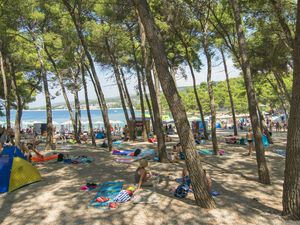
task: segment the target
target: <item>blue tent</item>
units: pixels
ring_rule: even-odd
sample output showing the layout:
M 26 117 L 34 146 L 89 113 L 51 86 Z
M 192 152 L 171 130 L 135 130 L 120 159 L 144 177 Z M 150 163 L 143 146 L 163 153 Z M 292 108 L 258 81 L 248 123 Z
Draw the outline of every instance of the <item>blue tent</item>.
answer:
M 23 159 L 27 159 L 26 158 L 19 148 L 15 146 L 7 146 L 2 150 L 1 154 L 4 155 L 8 155 L 14 157 L 19 157 Z
M 32 164 L 28 162 L 23 154 L 20 149 L 15 146 L 6 146 L 3 150 L 0 155 L 0 193 L 10 192 L 28 184 L 42 180 L 40 174 L 36 168 Z

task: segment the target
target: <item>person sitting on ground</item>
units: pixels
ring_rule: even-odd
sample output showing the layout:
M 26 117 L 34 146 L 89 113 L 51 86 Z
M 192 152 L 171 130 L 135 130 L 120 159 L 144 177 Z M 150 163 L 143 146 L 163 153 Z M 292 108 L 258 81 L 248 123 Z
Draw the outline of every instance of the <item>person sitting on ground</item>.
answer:
M 143 159 L 139 161 L 139 167 L 136 169 L 135 174 L 135 183 L 139 184 L 138 185 L 137 189 L 138 191 L 141 187 L 142 186 L 151 186 L 153 185 L 151 181 L 152 176 L 151 172 L 146 170 L 146 169 L 148 165 L 148 161 Z
M 107 140 L 104 140 L 101 146 L 101 147 L 106 148 L 108 147 L 108 145 L 106 141 Z
M 184 165 L 182 172 L 182 182 L 183 184 L 187 184 L 189 187 L 191 184 L 191 179 L 190 179 L 188 170 L 186 165 Z M 212 191 L 212 182 L 211 178 L 207 172 L 205 171 L 207 170 L 203 170 L 205 178 L 206 178 L 207 189 L 210 194 Z
M 165 136 L 165 141 L 168 142 L 172 142 L 172 138 L 168 135 Z
M 87 136 L 83 133 L 81 132 L 80 136 L 80 140 L 84 142 L 85 144 L 89 143 L 87 142 L 88 140 Z
M 23 153 L 29 162 L 31 162 L 32 155 L 31 152 L 32 150 L 37 156 L 42 157 L 43 157 L 35 148 L 33 144 L 31 143 L 26 144 L 22 142 L 20 148 Z
M 66 143 L 66 131 L 63 125 L 62 125 L 60 131 L 59 129 L 60 136 L 60 140 L 61 138 L 62 143 Z
M 248 132 L 246 136 L 247 136 L 247 140 L 249 145 L 249 149 L 248 156 L 251 156 L 252 155 L 253 147 L 253 137 L 252 128 L 249 128 Z

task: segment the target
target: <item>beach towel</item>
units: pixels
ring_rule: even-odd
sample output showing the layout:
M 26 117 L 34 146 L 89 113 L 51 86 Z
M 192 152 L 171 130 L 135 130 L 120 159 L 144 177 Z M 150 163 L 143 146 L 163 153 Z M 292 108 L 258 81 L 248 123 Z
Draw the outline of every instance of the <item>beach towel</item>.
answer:
M 118 195 L 122 189 L 123 185 L 123 182 L 105 182 L 101 184 L 97 193 L 94 197 L 90 203 L 90 206 L 92 206 L 96 208 L 101 208 L 108 207 L 109 203 L 114 201 L 113 199 L 118 196 Z M 98 202 L 96 201 L 98 197 L 110 198 L 109 199 L 109 200 L 105 202 Z
M 36 156 L 31 158 L 31 161 L 34 162 L 45 162 L 53 160 L 57 160 L 58 156 L 58 154 L 52 154 L 54 155 L 46 156 Z
M 142 152 L 137 156 L 131 156 L 129 155 L 117 157 L 115 160 L 118 162 L 123 163 L 127 163 L 129 164 L 142 159 L 149 158 L 149 159 L 154 157 L 155 155 L 155 150 L 153 149 L 144 149 L 146 150 L 142 150 Z
M 114 155 L 129 155 L 130 153 L 134 153 L 135 150 L 113 150 L 112 153 Z
M 122 141 L 114 141 L 113 144 L 113 146 L 117 146 L 122 144 L 124 142 Z
M 286 157 L 286 150 L 280 149 L 276 149 L 272 150 L 275 151 L 273 152 L 281 156 Z
M 198 150 L 198 154 L 203 155 L 214 155 L 214 151 L 212 150 L 202 149 L 204 150 Z M 218 151 L 218 154 L 221 155 L 225 155 L 225 150 L 222 149 Z

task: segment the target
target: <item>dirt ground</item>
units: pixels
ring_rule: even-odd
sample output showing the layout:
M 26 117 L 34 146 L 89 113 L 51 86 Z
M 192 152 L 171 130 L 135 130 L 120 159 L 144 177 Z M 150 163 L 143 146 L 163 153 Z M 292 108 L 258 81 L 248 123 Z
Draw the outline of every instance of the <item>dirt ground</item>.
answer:
M 282 208 L 281 204 L 284 164 L 284 157 L 274 154 L 272 149 L 284 149 L 286 139 L 285 134 L 280 134 L 274 134 L 275 144 L 266 150 L 266 154 L 273 184 L 268 186 L 257 183 L 257 171 L 255 154 L 251 157 L 246 156 L 248 146 L 230 145 L 220 141 L 220 148 L 225 150 L 226 156 L 210 156 L 202 157 L 203 165 L 213 179 L 213 188 L 221 194 L 215 198 L 218 208 L 211 210 L 202 209 L 194 205 L 193 194 L 189 193 L 188 198 L 180 199 L 173 197 L 169 190 L 179 185 L 173 180 L 180 177 L 181 168 L 184 162 L 164 164 L 150 161 L 149 165 L 152 172 L 160 173 L 161 181 L 153 193 L 159 200 L 157 204 L 134 204 L 130 202 L 124 203 L 114 210 L 101 210 L 88 206 L 96 191 L 82 192 L 79 188 L 89 181 L 98 182 L 123 180 L 127 185 L 134 182 L 134 172 L 139 163 L 127 164 L 116 163 L 113 156 L 106 149 L 96 148 L 86 145 L 70 145 L 71 149 L 64 149 L 60 147 L 56 150 L 73 156 L 84 155 L 94 157 L 95 161 L 89 164 L 67 164 L 52 162 L 36 165 L 43 177 L 43 181 L 26 186 L 8 194 L 0 195 L 0 224 L 7 225 L 13 224 L 18 225 L 41 224 L 45 225 L 64 224 L 111 224 L 115 225 L 124 224 L 134 224 L 138 225 L 147 224 L 176 224 L 226 224 L 230 225 L 257 224 L 300 224 L 292 221 L 284 221 L 280 215 Z M 212 149 L 211 144 L 206 145 L 199 145 L 198 149 Z M 136 143 L 135 146 L 145 146 L 145 143 Z M 221 132 L 220 137 L 225 134 Z

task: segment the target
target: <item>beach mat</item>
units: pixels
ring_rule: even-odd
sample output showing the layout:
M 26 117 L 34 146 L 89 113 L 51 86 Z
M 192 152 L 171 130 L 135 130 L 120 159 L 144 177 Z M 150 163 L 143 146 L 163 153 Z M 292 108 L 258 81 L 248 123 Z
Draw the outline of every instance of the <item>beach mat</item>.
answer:
M 112 153 L 112 155 L 129 155 L 130 153 L 134 153 L 135 150 L 113 150 Z
M 202 150 L 198 150 L 198 154 L 203 155 L 214 155 L 214 151 L 213 150 L 203 149 Z M 225 150 L 220 149 L 219 151 L 218 149 L 218 154 L 221 155 L 225 155 Z
M 272 150 L 275 151 L 273 152 L 281 156 L 286 157 L 286 150 L 280 149 L 276 149 Z
M 220 193 L 214 190 L 212 190 L 211 195 L 214 197 L 218 196 L 219 194 Z M 182 184 L 183 183 L 183 179 L 181 178 L 176 178 L 175 181 L 180 184 Z M 189 192 L 193 192 L 193 191 L 190 187 Z
M 116 141 L 112 143 L 113 146 L 117 146 L 123 144 L 123 141 Z
M 58 154 L 53 154 L 55 155 L 46 156 L 38 157 L 40 156 L 32 157 L 31 160 L 33 162 L 40 162 L 38 163 L 43 162 L 47 162 L 53 160 L 57 160 L 58 156 Z
M 142 159 L 149 158 L 153 158 L 155 155 L 155 150 L 153 149 L 144 149 L 146 150 L 142 150 L 142 151 L 139 155 L 135 157 L 136 156 L 132 156 L 126 155 L 127 156 L 122 156 L 115 158 L 115 161 L 122 163 L 126 163 L 129 164 Z
M 111 201 L 112 203 L 113 201 L 113 200 L 119 193 L 122 189 L 123 185 L 123 182 L 105 182 L 101 184 L 97 193 L 94 197 L 90 203 L 90 206 L 97 208 L 109 207 L 108 206 Z M 110 199 L 106 202 L 98 202 L 95 200 L 99 197 L 105 197 Z

